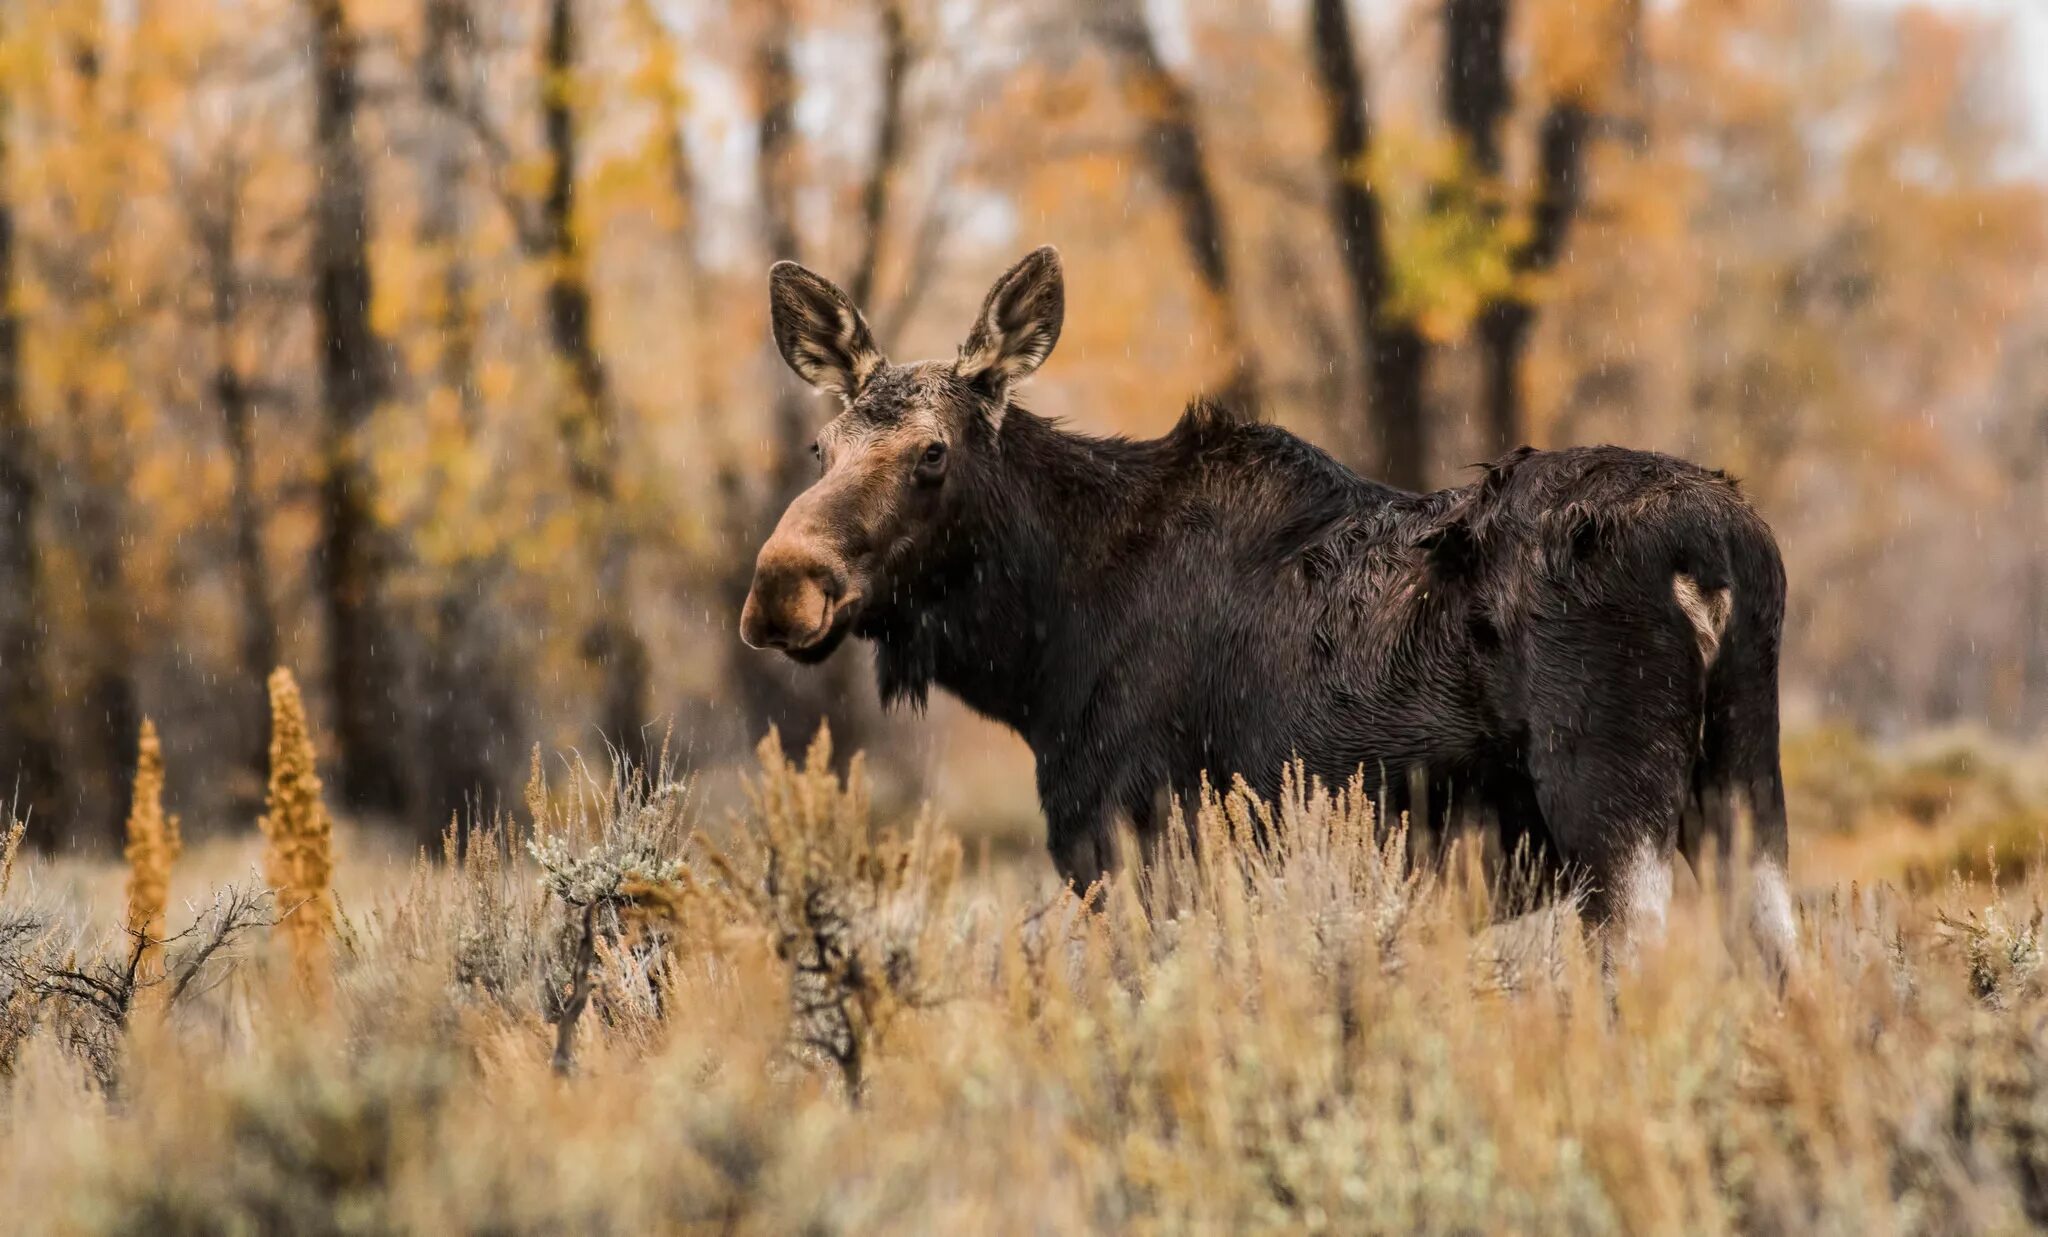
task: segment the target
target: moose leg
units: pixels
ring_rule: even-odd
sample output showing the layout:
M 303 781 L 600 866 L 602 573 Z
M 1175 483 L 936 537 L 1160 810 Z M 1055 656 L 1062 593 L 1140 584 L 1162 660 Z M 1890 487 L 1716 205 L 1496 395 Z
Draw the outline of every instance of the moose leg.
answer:
M 1107 830 L 1099 827 L 1083 826 L 1064 829 L 1055 826 L 1049 837 L 1049 848 L 1055 868 L 1059 874 L 1076 893 L 1085 897 L 1091 887 L 1109 874 L 1114 868 L 1111 841 Z
M 1057 872 L 1077 894 L 1085 895 L 1097 882 L 1111 874 L 1117 866 L 1116 840 L 1110 815 L 1110 796 L 1078 770 L 1041 761 L 1037 772 L 1040 801 L 1047 818 L 1049 855 Z
M 1708 673 L 1700 759 L 1695 772 L 1695 802 L 1683 844 L 1688 861 L 1704 883 L 1711 883 L 1725 897 L 1732 920 L 1745 926 L 1768 975 L 1783 985 L 1796 963 L 1796 924 L 1786 876 L 1788 839 L 1784 789 L 1779 759 L 1778 672 L 1775 641 L 1757 634 L 1767 623 L 1740 616 Z
M 1609 971 L 1632 961 L 1640 944 L 1661 939 L 1668 915 L 1674 854 L 1700 726 L 1702 691 L 1696 653 L 1688 631 L 1593 607 L 1545 623 L 1533 640 L 1525 691 L 1529 724 L 1525 758 L 1546 826 L 1561 858 L 1589 882 L 1584 914 L 1597 933 Z

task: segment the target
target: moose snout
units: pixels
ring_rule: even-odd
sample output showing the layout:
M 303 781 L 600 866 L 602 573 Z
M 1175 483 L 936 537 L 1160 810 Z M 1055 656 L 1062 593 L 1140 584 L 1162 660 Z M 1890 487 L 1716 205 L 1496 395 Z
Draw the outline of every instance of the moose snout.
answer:
M 835 565 L 814 554 L 771 542 L 762 549 L 742 612 L 740 629 L 743 640 L 753 648 L 798 651 L 819 643 L 831 629 L 833 618 L 847 591 L 846 574 Z

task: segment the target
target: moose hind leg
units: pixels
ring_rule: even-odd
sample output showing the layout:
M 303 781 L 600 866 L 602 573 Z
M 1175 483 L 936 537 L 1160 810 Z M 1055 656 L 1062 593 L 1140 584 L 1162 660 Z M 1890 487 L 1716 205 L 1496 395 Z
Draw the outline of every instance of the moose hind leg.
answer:
M 1642 945 L 1661 940 L 1668 920 L 1674 856 L 1700 727 L 1701 685 L 1693 631 L 1674 624 L 1647 625 L 1591 608 L 1548 625 L 1532 648 L 1526 760 L 1547 829 L 1562 859 L 1586 881 L 1585 916 L 1597 935 L 1609 970 L 1632 962 Z

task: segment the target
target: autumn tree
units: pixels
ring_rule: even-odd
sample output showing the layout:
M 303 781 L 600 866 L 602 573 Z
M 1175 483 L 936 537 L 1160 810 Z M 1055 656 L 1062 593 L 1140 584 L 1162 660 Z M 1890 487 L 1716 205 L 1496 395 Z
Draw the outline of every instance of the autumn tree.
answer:
M 1372 111 L 1366 78 L 1359 60 L 1345 0 L 1311 0 L 1309 46 L 1326 113 L 1330 212 L 1341 266 L 1350 291 L 1372 427 L 1370 452 L 1350 452 L 1371 472 L 1398 488 L 1429 489 L 1430 449 L 1425 396 L 1431 345 L 1418 326 L 1395 306 L 1386 209 L 1372 181 Z
M 587 504 L 592 522 L 599 615 L 584 635 L 585 655 L 602 670 L 604 686 L 600 714 L 606 733 L 616 743 L 629 744 L 647 719 L 647 653 L 630 613 L 630 527 L 621 507 L 617 409 L 607 369 L 595 342 L 591 286 L 577 218 L 577 121 L 572 105 L 579 30 L 577 0 L 549 0 L 541 63 L 541 112 L 549 172 L 537 220 L 539 249 L 550 270 L 546 296 L 549 339 L 566 374 L 566 388 L 557 416 L 573 488 Z
M 1511 284 L 1489 297 L 1477 320 L 1489 452 L 1499 454 L 1523 442 L 1528 436 L 1524 366 L 1537 311 L 1530 284 L 1556 268 L 1583 200 L 1587 147 L 1593 134 L 1598 91 L 1622 60 L 1633 18 L 1633 0 L 1610 0 L 1587 14 L 1576 15 L 1568 39 L 1594 47 L 1575 49 L 1576 65 L 1558 74 L 1537 126 L 1535 182 L 1529 196 L 1526 221 L 1509 254 Z M 1487 182 L 1488 195 L 1498 195 L 1504 166 L 1501 130 L 1515 103 L 1508 65 L 1510 0 L 1450 0 L 1445 10 L 1443 112 L 1460 141 L 1472 173 Z M 1497 221 L 1504 213 L 1496 199 L 1490 212 Z
M 414 68 L 424 108 L 420 120 L 420 205 L 416 221 L 417 245 L 431 271 L 423 292 L 433 357 L 417 398 L 425 411 L 433 453 L 460 462 L 487 448 L 480 439 L 486 405 L 478 374 L 482 309 L 472 267 L 468 230 L 475 220 L 468 190 L 475 161 L 468 128 L 461 119 L 480 49 L 470 0 L 426 0 L 422 7 L 419 51 Z M 454 537 L 455 551 L 435 556 L 428 568 L 436 575 L 417 625 L 421 633 L 420 773 L 422 803 L 417 827 L 438 830 L 449 815 L 484 801 L 499 772 L 499 756 L 518 749 L 514 676 L 502 659 L 503 633 L 489 597 L 504 568 L 501 545 Z
M 6 792 L 18 810 L 39 812 L 56 827 L 37 830 L 38 839 L 46 843 L 62 828 L 62 795 L 53 698 L 45 658 L 46 609 L 44 564 L 38 536 L 43 490 L 41 449 L 26 408 L 23 377 L 23 326 L 16 296 L 19 283 L 16 212 L 8 180 L 14 157 L 11 102 L 16 83 L 0 79 L 0 576 L 8 582 L 0 590 L 0 775 L 7 777 Z
M 203 173 L 191 177 L 186 214 L 201 260 L 207 307 L 206 332 L 212 368 L 208 388 L 230 461 L 229 517 L 233 547 L 233 575 L 239 602 L 236 647 L 247 744 L 243 755 L 241 807 L 254 806 L 268 769 L 267 702 L 263 685 L 280 660 L 280 646 L 272 601 L 270 573 L 263 546 L 264 503 L 259 490 L 256 418 L 264 387 L 244 368 L 243 320 L 248 278 L 243 266 L 244 168 L 230 144 Z
M 1224 210 L 1209 168 L 1194 98 L 1188 87 L 1162 60 L 1141 0 L 1099 0 L 1090 11 L 1094 29 L 1120 71 L 1128 101 L 1141 126 L 1140 149 L 1173 208 L 1202 294 L 1200 308 L 1211 340 L 1224 358 L 1224 374 L 1211 393 L 1252 412 L 1259 406 L 1258 369 L 1247 339 L 1233 273 Z
M 443 55 L 465 25 L 461 10 L 440 13 L 428 30 L 428 60 L 421 65 L 426 99 L 431 108 L 469 128 L 520 250 L 543 273 L 542 328 L 552 365 L 551 416 L 575 510 L 576 533 L 594 583 L 596 614 L 583 626 L 578 643 L 581 659 L 599 674 L 598 723 L 606 739 L 630 750 L 649 717 L 648 648 L 634 620 L 632 600 L 633 516 L 628 507 L 623 470 L 619 399 L 596 333 L 596 310 L 582 202 L 581 131 L 577 94 L 586 16 L 577 0 L 547 0 L 533 62 L 542 166 L 537 192 L 530 192 L 516 151 L 477 84 L 460 88 L 430 58 Z M 430 179 L 445 177 L 451 169 L 430 170 Z
M 176 126 L 182 140 L 163 149 L 169 233 L 159 254 L 168 264 L 155 276 L 177 365 L 169 379 L 157 375 L 167 404 L 191 406 L 189 440 L 202 457 L 224 455 L 218 508 L 201 507 L 192 516 L 217 547 L 225 613 L 218 690 L 209 701 L 203 785 L 219 788 L 222 801 L 207 808 L 245 821 L 261 809 L 269 758 L 267 677 L 285 658 L 283 625 L 301 625 L 295 603 L 312 577 L 272 562 L 268 544 L 276 516 L 318 538 L 317 478 L 297 462 L 312 455 L 305 424 L 316 400 L 301 375 L 310 367 L 294 347 L 309 323 L 303 209 L 306 180 L 294 117 L 243 104 L 251 79 L 267 70 L 267 49 L 236 42 L 229 31 L 207 28 L 178 13 L 190 58 L 163 55 L 164 28 L 149 31 L 166 110 L 156 123 Z M 210 720 L 231 717 L 231 728 Z
M 904 155 L 904 93 L 911 70 L 912 48 L 903 0 L 878 0 L 875 6 L 883 51 L 879 74 L 879 97 L 868 173 L 860 195 L 860 251 L 846 289 L 856 305 L 873 306 L 876 278 L 888 222 L 892 193 Z
M 806 252 L 796 216 L 800 178 L 795 113 L 798 85 L 790 56 L 796 25 L 787 0 L 772 0 L 760 8 L 751 54 L 757 136 L 755 182 L 762 246 L 772 258 L 803 261 Z M 774 728 L 790 743 L 807 742 L 823 722 L 844 751 L 858 750 L 869 731 L 868 714 L 858 702 L 858 667 L 845 657 L 809 673 L 733 641 L 730 676 L 739 693 L 749 738 Z M 727 482 L 727 499 L 739 514 L 728 534 L 733 554 L 725 591 L 728 613 L 736 619 L 751 583 L 754 553 L 789 502 L 815 479 L 809 446 L 823 412 L 810 392 L 771 360 L 774 385 L 767 484 L 751 502 L 734 478 Z M 884 83 L 875 136 L 872 170 L 863 197 L 862 277 L 872 286 L 881 236 L 888 225 L 888 186 L 901 152 L 901 83 Z M 900 9 L 884 4 L 884 74 L 906 72 L 910 54 Z
M 142 721 L 136 665 L 139 654 L 138 608 L 127 564 L 134 444 L 146 420 L 125 361 L 137 312 L 123 235 L 125 198 L 143 172 L 145 153 L 135 139 L 135 57 L 124 55 L 111 75 L 108 19 L 100 0 L 84 0 L 53 13 L 65 53 L 50 85 L 50 111 L 66 142 L 51 153 L 53 190 L 45 201 L 54 226 L 38 248 L 41 283 L 51 292 L 44 350 L 57 381 L 56 404 L 66 436 L 66 538 L 76 546 L 84 611 L 76 654 L 83 665 L 78 730 L 75 827 L 113 846 L 124 842 L 135 735 Z
M 372 276 L 369 254 L 368 178 L 357 133 L 361 96 L 357 41 L 344 0 L 304 0 L 311 36 L 314 150 L 318 181 L 312 216 L 311 254 L 322 405 L 320 583 L 327 626 L 327 676 L 340 752 L 339 792 L 350 806 L 396 813 L 409 800 L 399 744 L 396 648 L 388 601 L 390 554 L 377 519 L 375 481 L 362 436 L 388 385 L 388 357 L 371 324 Z

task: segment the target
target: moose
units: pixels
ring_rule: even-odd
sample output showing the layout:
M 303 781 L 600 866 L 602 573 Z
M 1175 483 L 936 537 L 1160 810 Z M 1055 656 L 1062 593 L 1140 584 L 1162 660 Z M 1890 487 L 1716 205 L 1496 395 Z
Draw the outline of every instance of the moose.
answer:
M 861 311 L 829 280 L 786 260 L 770 270 L 773 339 L 794 373 L 843 405 L 812 444 L 820 476 L 788 506 L 760 551 L 739 627 L 746 644 L 817 664 L 853 635 L 873 643 L 882 700 L 922 706 L 935 684 L 1028 741 L 1056 868 L 1079 889 L 1106 872 L 1120 828 L 1156 840 L 1170 799 L 1236 773 L 1270 797 L 1291 759 L 1332 784 L 1364 771 L 1390 811 L 1471 812 L 1510 845 L 1529 842 L 1582 880 L 1584 916 L 1613 954 L 1663 930 L 1678 853 L 1692 865 L 1732 856 L 1745 823 L 1748 926 L 1770 965 L 1789 962 L 1794 929 L 1785 876 L 1787 832 L 1778 738 L 1778 664 L 1786 581 L 1775 538 L 1729 477 L 1668 456 L 1613 447 L 1513 451 L 1461 487 L 1416 494 L 1360 477 L 1295 434 L 1198 399 L 1160 439 L 1083 436 L 1024 409 L 1016 392 L 1053 352 L 1065 314 L 1062 263 L 1050 246 L 1028 254 L 994 284 L 955 359 L 893 364 L 879 351 Z

